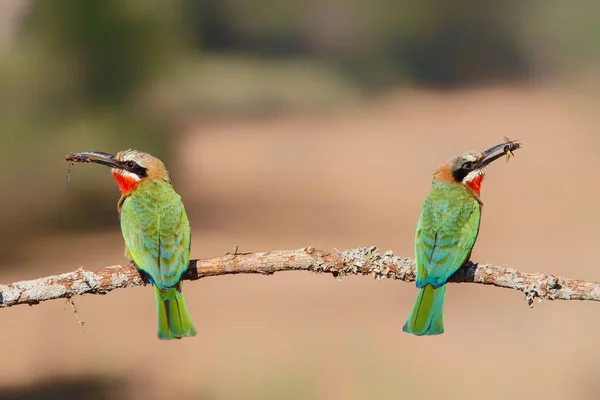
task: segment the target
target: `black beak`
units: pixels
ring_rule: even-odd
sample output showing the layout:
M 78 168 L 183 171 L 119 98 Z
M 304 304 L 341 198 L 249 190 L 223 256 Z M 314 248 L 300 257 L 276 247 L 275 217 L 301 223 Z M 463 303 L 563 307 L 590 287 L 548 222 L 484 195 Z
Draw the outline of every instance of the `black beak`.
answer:
M 93 151 L 85 152 L 71 153 L 66 156 L 66 160 L 74 163 L 83 162 L 90 162 L 99 164 L 107 166 L 113 168 L 119 168 L 119 163 L 115 159 L 114 155 L 108 153 Z
M 512 155 L 515 150 L 520 148 L 521 144 L 516 140 L 508 141 L 494 146 L 486 150 L 482 153 L 482 157 L 477 164 L 477 168 L 482 168 L 488 165 L 494 161 L 502 157 L 507 154 Z

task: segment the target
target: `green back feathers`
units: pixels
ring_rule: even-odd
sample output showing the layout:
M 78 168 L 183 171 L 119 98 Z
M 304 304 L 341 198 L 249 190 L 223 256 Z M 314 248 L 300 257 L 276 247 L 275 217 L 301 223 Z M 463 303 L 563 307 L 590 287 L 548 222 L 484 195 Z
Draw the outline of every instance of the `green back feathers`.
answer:
M 189 259 L 191 237 L 189 222 L 181 199 L 168 182 L 160 180 L 142 181 L 135 191 L 124 200 L 120 215 L 121 227 L 127 248 L 137 267 L 148 274 L 158 288 L 164 289 L 172 288 L 178 283 L 183 272 L 187 270 Z
M 451 275 L 459 269 L 469 256 L 478 234 L 480 221 L 480 203 L 463 185 L 449 182 L 434 182 L 427 198 L 424 204 L 417 228 L 415 240 L 415 250 L 417 270 L 417 286 L 422 287 L 427 283 L 437 287 L 443 285 Z

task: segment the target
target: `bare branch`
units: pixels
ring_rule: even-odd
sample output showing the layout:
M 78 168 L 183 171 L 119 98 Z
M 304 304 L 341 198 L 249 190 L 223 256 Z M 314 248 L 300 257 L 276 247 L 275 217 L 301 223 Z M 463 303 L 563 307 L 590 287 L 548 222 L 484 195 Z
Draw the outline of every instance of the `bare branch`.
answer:
M 311 246 L 307 248 L 259 253 L 243 253 L 227 254 L 212 259 L 192 260 L 183 280 L 196 280 L 205 277 L 232 274 L 261 274 L 268 275 L 282 271 L 310 271 L 318 273 L 329 273 L 336 277 L 348 275 L 370 275 L 377 279 L 396 279 L 407 282 L 412 282 L 416 279 L 413 259 L 394 256 L 391 250 L 381 254 L 376 247 L 360 248 L 350 250 L 329 252 L 317 250 Z M 116 289 L 145 285 L 145 281 L 131 265 L 105 267 L 96 272 L 88 271 L 80 268 L 72 272 L 33 280 L 16 282 L 8 285 L 0 285 L 0 307 L 8 307 L 21 304 L 33 305 L 43 301 L 86 294 L 105 294 Z M 504 267 L 480 264 L 469 262 L 451 278 L 450 282 L 466 282 L 483 284 L 522 291 L 531 307 L 535 298 L 554 300 L 587 300 L 600 301 L 600 283 L 591 282 L 537 273 L 527 273 Z

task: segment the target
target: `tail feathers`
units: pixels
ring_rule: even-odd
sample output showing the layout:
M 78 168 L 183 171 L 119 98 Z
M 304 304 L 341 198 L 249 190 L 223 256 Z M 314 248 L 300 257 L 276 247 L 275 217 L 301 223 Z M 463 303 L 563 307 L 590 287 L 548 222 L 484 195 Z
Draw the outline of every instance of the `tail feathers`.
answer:
M 197 332 L 192 322 L 186 307 L 185 301 L 179 288 L 174 288 L 162 291 L 155 286 L 155 290 L 158 318 L 158 333 L 157 335 L 159 339 L 178 339 L 189 336 L 195 336 Z
M 441 286 L 436 288 L 428 284 L 420 288 L 412 310 L 406 322 L 403 327 L 403 331 L 417 335 L 438 335 L 444 333 L 443 318 L 443 307 L 446 285 Z

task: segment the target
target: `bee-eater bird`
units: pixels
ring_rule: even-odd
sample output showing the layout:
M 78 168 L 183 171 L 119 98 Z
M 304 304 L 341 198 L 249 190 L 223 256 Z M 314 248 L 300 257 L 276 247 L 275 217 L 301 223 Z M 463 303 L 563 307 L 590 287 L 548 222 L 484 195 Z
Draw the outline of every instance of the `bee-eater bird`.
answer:
M 513 141 L 509 145 L 502 143 L 482 152 L 468 152 L 461 156 L 452 159 L 439 166 L 433 175 L 432 186 L 423 206 L 417 226 L 415 240 L 416 283 L 418 294 L 408 319 L 403 327 L 403 331 L 417 335 L 436 335 L 444 332 L 443 319 L 443 308 L 446 282 L 469 259 L 479 231 L 482 203 L 480 197 L 481 184 L 485 176 L 487 166 L 495 160 L 521 147 L 519 142 Z
M 82 162 L 92 162 L 110 167 L 122 194 L 117 204 L 120 217 L 120 224 L 126 247 L 126 256 L 133 260 L 137 269 L 144 274 L 155 289 L 158 318 L 158 339 L 173 339 L 196 335 L 196 331 L 188 312 L 182 293 L 181 277 L 188 267 L 190 254 L 191 236 L 190 225 L 181 198 L 174 190 L 166 167 L 159 159 L 148 154 L 134 150 L 125 150 L 114 155 L 101 152 L 83 152 L 70 154 L 65 158 L 73 163 Z

